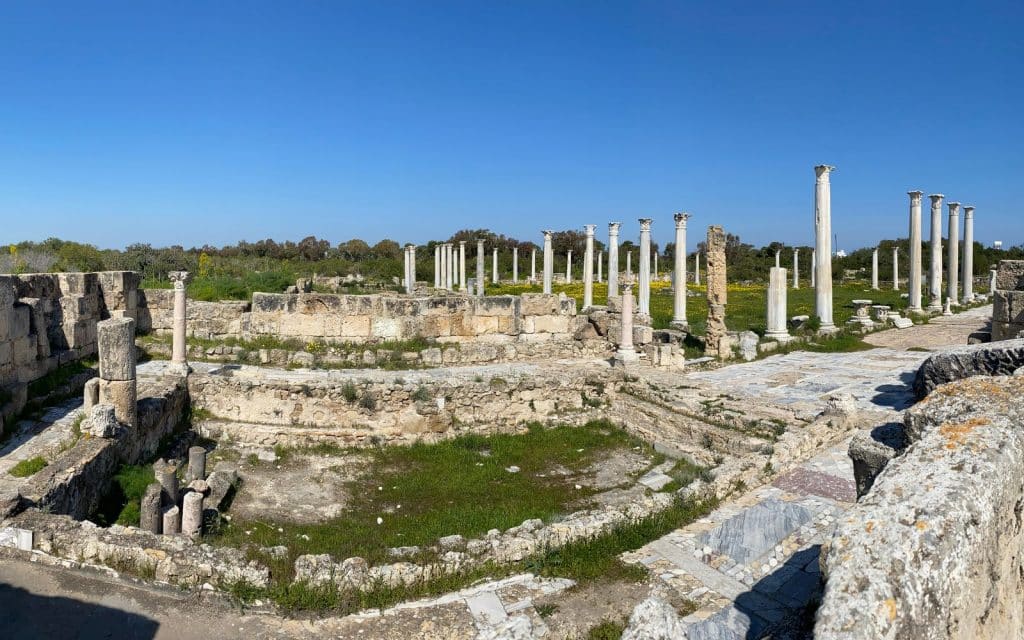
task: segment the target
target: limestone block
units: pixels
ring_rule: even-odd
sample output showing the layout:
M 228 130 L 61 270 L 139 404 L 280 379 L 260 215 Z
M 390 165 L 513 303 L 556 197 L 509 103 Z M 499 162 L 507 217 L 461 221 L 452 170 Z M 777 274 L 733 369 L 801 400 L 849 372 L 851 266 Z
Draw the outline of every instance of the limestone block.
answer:
M 366 339 L 373 336 L 371 331 L 372 325 L 372 318 L 368 315 L 361 315 L 357 316 L 342 317 L 339 333 L 342 338 Z
M 508 316 L 512 315 L 516 312 L 517 300 L 515 296 L 489 296 L 481 298 L 474 298 L 475 305 L 471 312 L 478 316 Z
M 985 344 L 962 346 L 929 356 L 917 371 L 913 385 L 915 395 L 920 399 L 926 396 L 939 385 L 971 376 L 1011 375 L 1013 371 L 1024 365 L 1024 339 L 1015 339 Z M 994 335 L 998 326 L 994 322 L 993 331 Z
M 141 501 L 140 512 L 140 528 L 151 533 L 159 534 L 161 531 L 162 520 L 161 499 L 161 487 L 159 483 L 152 483 L 147 486 L 144 496 Z
M 99 403 L 99 396 L 100 378 L 92 378 L 85 383 L 83 393 L 83 409 L 87 410 L 87 411 Z
M 472 335 L 484 335 L 498 332 L 498 319 L 494 316 L 471 316 Z
M 1024 291 L 1007 291 L 997 290 L 994 294 L 992 319 L 997 322 L 1018 323 L 1024 324 Z
M 642 346 L 642 345 L 647 344 L 653 341 L 653 331 L 651 327 L 642 325 L 633 325 L 633 339 L 634 345 Z
M 879 473 L 885 468 L 889 461 L 904 451 L 907 445 L 903 424 L 890 423 L 875 428 L 869 431 L 858 431 L 851 441 L 848 452 L 853 464 L 857 495 L 858 499 L 867 494 Z
M 14 339 L 26 337 L 30 334 L 31 322 L 31 310 L 27 305 L 16 303 L 13 308 L 12 321 L 9 334 Z
M 189 448 L 188 453 L 188 469 L 186 477 L 186 482 L 190 483 L 195 480 L 204 480 L 206 476 L 205 468 L 206 464 L 206 450 L 200 446 L 194 446 Z
M 135 322 L 130 318 L 112 318 L 97 323 L 97 342 L 99 358 L 99 372 L 100 378 L 110 381 L 123 381 L 134 380 L 136 375 Z
M 184 495 L 181 524 L 181 533 L 191 537 L 196 537 L 201 534 L 203 521 L 203 508 L 204 498 L 203 494 L 195 491 L 192 491 Z
M 37 359 L 37 347 L 36 340 L 32 337 L 25 335 L 25 336 L 14 339 L 12 343 L 12 360 L 15 367 L 23 367 L 31 364 Z
M 525 293 L 520 296 L 520 313 L 525 316 L 534 315 L 534 316 L 556 314 L 560 312 L 560 302 L 557 295 L 549 294 Z
M 677 611 L 667 602 L 655 596 L 651 596 L 635 607 L 631 615 L 627 626 L 621 635 L 622 640 L 675 640 L 687 637 L 686 624 L 681 620 Z
M 758 348 L 759 336 L 752 331 L 744 331 L 739 334 L 738 342 L 740 355 L 744 361 L 751 361 L 757 358 Z
M 10 341 L 0 341 L 0 367 L 11 365 L 13 361 L 13 343 Z
M 532 318 L 534 333 L 565 333 L 570 331 L 570 318 L 566 316 L 550 314 L 552 315 L 539 315 Z M 524 318 L 524 326 L 525 322 L 526 318 Z
M 447 336 L 451 335 L 451 328 L 452 324 L 449 316 L 428 316 L 423 318 L 422 329 L 420 335 L 424 337 L 433 338 Z
M 111 381 L 100 378 L 99 387 L 99 403 L 104 404 L 112 404 L 115 408 L 115 415 L 120 423 L 130 427 L 136 427 L 138 423 L 137 392 L 136 380 L 120 381 Z
M 423 350 L 420 354 L 421 360 L 425 367 L 437 367 L 442 365 L 442 349 L 435 347 Z
M 1005 291 L 1024 290 L 1024 260 L 1001 260 L 998 265 L 996 277 L 996 289 Z
M 90 433 L 93 437 L 102 438 L 109 438 L 115 436 L 119 428 L 115 413 L 115 409 L 112 405 L 104 404 L 98 404 L 91 407 L 88 411 L 87 416 L 82 425 L 82 431 Z
M 390 340 L 402 339 L 401 330 L 401 324 L 398 319 L 391 317 L 374 317 L 372 320 L 372 326 L 370 335 L 373 339 Z

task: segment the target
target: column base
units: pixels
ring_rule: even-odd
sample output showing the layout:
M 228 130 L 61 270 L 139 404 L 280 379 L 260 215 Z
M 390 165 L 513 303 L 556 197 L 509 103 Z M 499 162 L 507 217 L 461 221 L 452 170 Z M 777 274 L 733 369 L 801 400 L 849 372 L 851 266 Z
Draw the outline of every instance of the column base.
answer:
M 186 376 L 193 371 L 188 362 L 171 362 L 167 368 L 168 372 L 175 375 Z
M 638 362 L 640 358 L 640 354 L 635 349 L 625 350 L 620 349 L 616 353 L 612 361 L 613 366 L 620 367 L 624 367 L 627 365 L 634 364 Z
M 689 331 L 689 326 L 688 321 L 684 320 L 671 320 L 669 327 L 676 330 L 687 332 Z
M 820 335 L 826 335 L 836 333 L 840 330 L 834 323 L 829 323 L 827 324 L 822 324 L 819 328 L 817 332 Z
M 768 340 L 774 340 L 782 344 L 792 341 L 794 338 L 786 330 L 781 332 L 765 332 L 764 338 Z

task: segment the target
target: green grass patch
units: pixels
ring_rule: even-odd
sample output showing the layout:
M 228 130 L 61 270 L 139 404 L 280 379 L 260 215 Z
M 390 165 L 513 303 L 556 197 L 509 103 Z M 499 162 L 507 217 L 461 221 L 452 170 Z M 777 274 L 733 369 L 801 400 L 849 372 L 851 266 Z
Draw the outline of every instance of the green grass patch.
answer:
M 114 476 L 113 486 L 103 498 L 97 511 L 93 516 L 93 521 L 102 526 L 117 524 L 128 526 L 138 526 L 140 521 L 141 500 L 148 485 L 155 482 L 155 476 L 151 465 L 123 465 Z
M 48 465 L 47 461 L 41 456 L 31 458 L 20 461 L 9 470 L 9 474 L 15 477 L 23 478 L 32 476 L 44 468 Z
M 89 371 L 97 365 L 94 361 L 79 361 L 70 362 L 57 368 L 40 378 L 29 383 L 28 388 L 28 395 L 29 399 L 38 398 L 52 393 L 69 383 L 72 377 Z
M 587 632 L 586 640 L 619 640 L 624 632 L 626 627 L 626 621 L 620 620 L 605 619 L 590 628 Z

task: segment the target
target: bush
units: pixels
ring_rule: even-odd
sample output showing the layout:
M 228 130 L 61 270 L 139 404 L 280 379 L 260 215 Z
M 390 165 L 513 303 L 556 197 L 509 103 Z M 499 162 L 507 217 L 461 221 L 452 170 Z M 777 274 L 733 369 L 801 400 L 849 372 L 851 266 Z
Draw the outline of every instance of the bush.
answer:
M 344 385 L 341 390 L 342 396 L 346 402 L 351 403 L 355 402 L 359 397 L 357 389 L 353 383 L 349 382 Z
M 377 402 L 375 397 L 369 390 L 365 390 L 359 399 L 359 406 L 370 411 L 376 410 Z

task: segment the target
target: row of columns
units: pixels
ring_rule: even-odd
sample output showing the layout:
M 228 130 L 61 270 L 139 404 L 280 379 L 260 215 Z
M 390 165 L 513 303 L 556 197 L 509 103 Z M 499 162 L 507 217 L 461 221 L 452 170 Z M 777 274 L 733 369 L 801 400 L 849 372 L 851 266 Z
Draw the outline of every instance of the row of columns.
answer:
M 964 206 L 963 264 L 960 264 L 959 214 L 961 206 L 960 202 L 948 202 L 947 280 L 947 297 L 953 305 L 972 302 L 974 298 L 973 285 L 973 249 L 974 241 L 973 227 L 975 206 Z M 922 312 L 922 231 L 921 204 L 923 191 L 910 191 L 910 232 L 909 305 L 909 311 Z M 929 274 L 929 292 L 928 311 L 938 311 L 942 309 L 942 214 L 943 194 L 931 194 L 931 250 Z M 898 258 L 894 247 L 893 265 L 894 273 L 894 289 L 898 289 Z

